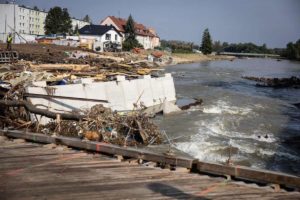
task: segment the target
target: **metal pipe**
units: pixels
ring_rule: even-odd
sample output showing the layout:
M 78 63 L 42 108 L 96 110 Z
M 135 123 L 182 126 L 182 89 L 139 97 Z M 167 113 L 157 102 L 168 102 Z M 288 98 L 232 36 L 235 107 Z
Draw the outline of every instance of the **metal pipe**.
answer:
M 27 97 L 37 98 L 52 99 L 54 98 L 59 99 L 67 99 L 72 100 L 87 101 L 91 101 L 105 103 L 110 103 L 106 100 L 94 99 L 84 98 L 74 97 L 60 96 L 50 95 L 38 94 L 26 93 L 22 96 Z

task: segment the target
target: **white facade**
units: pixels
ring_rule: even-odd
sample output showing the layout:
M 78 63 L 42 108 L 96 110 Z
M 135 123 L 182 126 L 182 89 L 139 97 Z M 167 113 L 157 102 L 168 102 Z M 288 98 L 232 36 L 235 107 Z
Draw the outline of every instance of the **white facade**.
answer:
M 149 36 L 145 36 L 137 35 L 136 38 L 139 43 L 142 44 L 144 49 L 154 49 L 154 47 L 151 41 L 151 38 Z
M 0 4 L 0 41 L 6 41 L 7 35 L 9 33 L 13 33 L 15 26 L 15 31 L 25 38 L 29 35 L 44 35 L 45 33 L 44 29 L 45 21 L 47 14 L 47 12 L 35 10 L 30 8 L 20 6 L 16 4 Z M 72 18 L 72 25 L 74 30 L 77 24 L 80 29 L 85 25 L 89 25 L 90 23 L 80 20 Z M 15 42 L 22 41 L 22 36 L 21 38 L 16 35 Z
M 118 44 L 122 45 L 122 40 L 123 40 L 121 36 L 114 30 L 110 30 L 105 33 L 106 34 L 99 36 L 101 35 L 80 35 L 79 39 L 80 39 L 81 42 L 86 42 L 82 40 L 92 40 L 94 41 L 93 50 L 96 50 L 98 46 L 101 50 L 99 51 L 103 51 L 105 43 L 108 42 L 118 43 Z
M 143 45 L 143 48 L 146 49 L 154 49 L 154 47 L 160 46 L 160 40 L 158 36 L 150 36 L 146 34 L 141 34 L 137 33 L 136 38 L 141 45 Z M 120 27 L 120 23 L 118 26 L 117 22 L 114 21 L 115 17 L 113 17 L 113 18 L 109 16 L 110 17 L 106 17 L 103 21 L 101 21 L 100 25 L 106 25 L 110 26 L 111 25 L 115 27 L 118 31 L 120 31 L 123 37 L 123 40 L 125 40 L 124 30 L 121 28 Z M 155 34 L 157 33 L 153 34 L 155 32 L 154 29 L 150 28 L 152 29 L 148 29 L 153 35 L 157 35 Z M 118 18 L 117 20 L 119 20 Z M 122 20 L 124 20 L 123 18 Z

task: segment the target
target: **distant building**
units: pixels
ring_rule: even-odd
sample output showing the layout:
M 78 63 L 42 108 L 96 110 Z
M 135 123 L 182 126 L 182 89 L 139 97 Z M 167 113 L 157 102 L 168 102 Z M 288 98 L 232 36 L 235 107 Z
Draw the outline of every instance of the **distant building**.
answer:
M 135 23 L 136 33 L 136 38 L 139 42 L 139 43 L 143 45 L 144 49 L 152 49 L 155 47 L 160 46 L 160 39 L 156 32 L 153 28 L 148 28 L 142 24 L 138 23 Z M 125 38 L 125 27 L 127 20 L 122 18 L 118 18 L 113 16 L 109 16 L 102 20 L 100 24 L 103 25 L 111 25 L 115 27 L 118 31 L 122 33 L 123 37 L 124 40 Z
M 71 18 L 73 31 L 77 25 L 79 29 L 87 25 L 90 25 L 90 23 L 85 21 L 74 18 Z
M 16 4 L 9 3 L 5 4 L 0 4 L 0 41 L 5 41 L 8 33 L 14 32 L 14 27 L 16 32 L 20 34 L 24 39 L 29 40 L 34 40 L 36 35 L 44 35 L 45 33 L 44 26 L 46 17 L 48 13 L 44 11 L 23 6 L 18 5 Z M 89 25 L 90 23 L 78 19 L 72 18 L 72 25 L 74 30 L 77 24 L 79 28 L 80 28 L 86 25 Z M 23 42 L 21 37 L 16 36 L 16 43 Z
M 101 25 L 87 25 L 80 29 L 79 30 L 79 34 L 80 44 L 85 43 L 88 45 L 93 45 L 88 48 L 98 51 L 103 51 L 112 47 L 112 46 L 121 48 L 122 46 L 123 35 L 113 26 Z

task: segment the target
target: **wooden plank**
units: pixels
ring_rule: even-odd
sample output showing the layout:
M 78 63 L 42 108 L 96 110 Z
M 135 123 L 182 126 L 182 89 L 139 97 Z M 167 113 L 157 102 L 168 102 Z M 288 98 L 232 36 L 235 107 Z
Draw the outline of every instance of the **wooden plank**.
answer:
M 192 165 L 197 162 L 197 160 L 180 156 L 175 156 L 177 155 L 172 156 L 161 154 L 156 153 L 145 150 L 137 149 L 129 147 L 122 147 L 115 145 L 100 142 L 88 141 L 83 141 L 79 139 L 75 138 L 60 136 L 56 136 L 54 137 L 42 134 L 21 131 L 19 130 L 6 130 L 8 131 L 1 130 L 3 134 L 9 137 L 21 138 L 32 141 L 44 143 L 52 143 L 66 145 L 72 147 L 104 153 L 115 155 L 120 155 L 133 158 L 162 163 L 163 164 L 167 164 L 181 167 L 192 168 Z
M 271 171 L 259 169 L 256 169 L 243 166 L 230 166 L 219 164 L 214 163 L 202 162 L 199 161 L 197 164 L 197 169 L 201 172 L 222 175 L 229 175 L 239 179 L 253 181 L 261 183 L 274 183 L 284 185 L 289 187 L 293 187 L 300 188 L 300 177 L 295 176 L 287 174 Z
M 179 156 L 170 156 L 162 154 L 154 153 L 146 150 L 136 149 L 128 147 L 122 147 L 110 144 L 102 143 L 101 142 L 85 141 L 75 138 L 66 137 L 60 136 L 53 137 L 41 134 L 35 133 L 25 132 L 17 130 L 10 130 L 6 131 L 2 131 L 6 136 L 20 138 L 33 141 L 45 143 L 52 143 L 61 144 L 73 147 L 104 153 L 115 155 L 120 155 L 128 157 L 167 164 L 181 167 L 192 168 L 193 163 L 197 163 L 197 171 L 202 172 L 218 175 L 229 175 L 239 179 L 252 181 L 262 183 L 274 183 L 283 185 L 289 187 L 293 187 L 300 188 L 300 178 L 296 176 L 271 171 L 256 169 L 240 166 L 230 166 L 218 164 L 214 163 L 202 162 L 192 159 Z
M 278 197 L 282 199 L 299 199 L 299 193 L 292 193 L 283 191 L 275 193 L 269 188 L 236 183 L 222 178 L 215 178 L 194 173 L 179 173 L 168 170 L 138 165 L 131 165 L 126 162 L 119 162 L 113 158 L 103 156 L 95 157 L 88 154 L 78 153 L 82 157 L 74 157 L 71 155 L 63 155 L 63 157 L 54 149 L 47 149 L 41 146 L 39 147 L 32 147 L 32 151 L 48 151 L 49 155 L 57 153 L 57 157 L 49 156 L 49 158 L 39 157 L 31 157 L 25 158 L 26 162 L 33 162 L 34 164 L 27 166 L 20 162 L 16 162 L 14 168 L 18 170 L 8 169 L 0 172 L 0 199 L 82 199 L 156 199 L 222 199 L 226 200 L 237 199 L 272 199 Z M 6 149 L 0 152 L 0 156 L 7 154 L 17 157 L 25 154 L 23 152 L 10 149 Z M 4 164 L 7 159 L 3 159 Z M 11 171 L 16 173 L 6 173 Z M 70 149 L 66 152 L 72 152 Z

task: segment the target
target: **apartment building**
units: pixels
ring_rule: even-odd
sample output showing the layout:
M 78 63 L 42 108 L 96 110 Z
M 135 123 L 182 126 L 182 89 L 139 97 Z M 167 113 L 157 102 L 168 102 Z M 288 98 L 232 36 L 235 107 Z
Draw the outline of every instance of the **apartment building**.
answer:
M 45 33 L 44 29 L 45 21 L 47 14 L 47 12 L 40 10 L 14 4 L 9 3 L 7 4 L 0 4 L 0 41 L 5 41 L 8 33 L 14 32 L 14 29 L 18 33 L 23 37 L 27 39 L 34 38 L 38 35 L 44 35 Z M 79 29 L 86 25 L 91 24 L 89 23 L 78 19 L 72 18 L 72 22 L 73 30 L 77 24 Z M 21 38 L 16 38 L 16 42 L 21 42 Z

